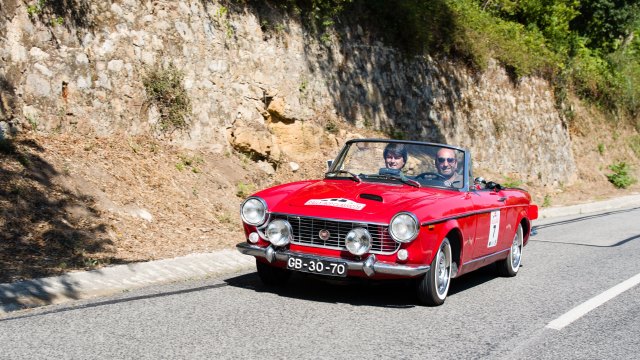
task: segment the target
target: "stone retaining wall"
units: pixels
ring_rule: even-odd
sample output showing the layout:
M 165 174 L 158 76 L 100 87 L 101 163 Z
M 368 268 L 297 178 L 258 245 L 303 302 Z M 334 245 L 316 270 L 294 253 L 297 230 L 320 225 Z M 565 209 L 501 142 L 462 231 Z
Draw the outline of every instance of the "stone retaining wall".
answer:
M 571 183 L 576 173 L 569 137 L 555 106 L 552 90 L 544 80 L 524 77 L 516 86 L 501 67 L 492 62 L 483 74 L 474 74 L 460 66 L 429 58 L 405 59 L 397 50 L 367 39 L 358 26 L 347 27 L 328 41 L 321 41 L 306 33 L 298 22 L 275 10 L 260 13 L 250 8 L 227 9 L 215 1 L 132 0 L 68 1 L 77 8 L 30 10 L 19 0 L 5 0 L 0 7 L 0 129 L 31 129 L 47 132 L 71 131 L 106 136 L 123 133 L 136 134 L 152 132 L 160 114 L 148 101 L 142 80 L 149 71 L 174 65 L 184 73 L 184 86 L 192 103 L 191 126 L 187 132 L 173 134 L 167 138 L 185 147 L 206 148 L 219 153 L 229 147 L 252 146 L 247 134 L 256 135 L 256 159 L 278 163 L 284 158 L 303 160 L 324 144 L 337 145 L 331 130 L 332 123 L 346 121 L 406 138 L 451 143 L 473 149 L 474 165 L 510 174 L 524 180 L 538 179 L 546 184 Z

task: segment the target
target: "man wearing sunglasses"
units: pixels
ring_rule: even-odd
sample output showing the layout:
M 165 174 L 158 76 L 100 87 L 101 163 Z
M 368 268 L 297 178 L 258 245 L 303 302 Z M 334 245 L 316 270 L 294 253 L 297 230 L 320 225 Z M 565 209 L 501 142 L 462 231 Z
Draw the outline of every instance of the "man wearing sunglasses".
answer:
M 456 156 L 454 150 L 446 148 L 441 148 L 437 153 L 435 160 L 435 165 L 439 174 L 445 179 L 443 181 L 445 186 L 450 186 L 458 188 L 462 186 L 463 182 L 463 176 L 457 172 L 458 165 Z

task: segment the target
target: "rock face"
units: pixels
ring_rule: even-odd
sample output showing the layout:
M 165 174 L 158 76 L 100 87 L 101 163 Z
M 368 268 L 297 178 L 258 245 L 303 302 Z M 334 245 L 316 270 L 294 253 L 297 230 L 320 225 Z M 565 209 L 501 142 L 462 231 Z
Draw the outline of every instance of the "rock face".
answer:
M 183 84 L 192 104 L 189 131 L 172 135 L 171 140 L 185 147 L 204 148 L 219 152 L 231 147 L 250 153 L 255 159 L 276 166 L 286 157 L 295 161 L 305 161 L 323 144 L 336 145 L 336 139 L 327 129 L 327 122 L 347 121 L 356 126 L 382 130 L 397 137 L 455 144 L 472 149 L 475 166 L 515 174 L 524 180 L 537 179 L 543 183 L 572 182 L 576 172 L 568 134 L 556 109 L 552 90 L 546 82 L 535 78 L 523 78 L 515 85 L 503 69 L 493 62 L 483 74 L 473 74 L 450 63 L 424 58 L 407 59 L 394 49 L 363 38 L 362 30 L 354 26 L 329 43 L 319 42 L 305 32 L 299 23 L 277 14 L 262 13 L 246 4 L 229 10 L 215 1 L 125 0 L 115 2 L 98 0 L 58 16 L 50 10 L 28 11 L 24 3 L 11 0 L 0 6 L 0 120 L 19 129 L 36 128 L 41 131 L 71 131 L 106 136 L 123 132 L 138 134 L 151 131 L 158 117 L 158 110 L 148 103 L 143 80 L 149 71 L 175 66 L 185 74 Z M 283 30 L 263 31 L 265 22 L 278 23 Z
M 249 155 L 255 160 L 265 160 L 276 164 L 280 162 L 281 152 L 277 142 L 276 136 L 269 132 L 267 128 L 263 125 L 257 124 L 248 124 L 238 119 L 228 131 L 228 137 L 231 145 L 237 150 Z

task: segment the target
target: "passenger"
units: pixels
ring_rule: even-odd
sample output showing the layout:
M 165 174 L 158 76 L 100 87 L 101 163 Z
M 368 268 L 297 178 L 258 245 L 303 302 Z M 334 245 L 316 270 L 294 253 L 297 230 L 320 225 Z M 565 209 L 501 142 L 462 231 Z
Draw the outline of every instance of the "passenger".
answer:
M 385 165 L 387 168 L 400 170 L 405 166 L 407 159 L 407 151 L 404 144 L 390 143 L 385 148 L 383 154 L 385 162 Z

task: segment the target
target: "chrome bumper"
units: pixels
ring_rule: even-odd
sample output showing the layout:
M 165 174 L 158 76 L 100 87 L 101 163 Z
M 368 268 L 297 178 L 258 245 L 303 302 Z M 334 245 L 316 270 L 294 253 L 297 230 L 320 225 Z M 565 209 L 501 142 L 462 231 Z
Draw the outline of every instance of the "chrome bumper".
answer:
M 362 271 L 369 277 L 375 274 L 382 274 L 395 275 L 409 277 L 414 277 L 425 274 L 430 270 L 430 266 L 426 265 L 420 265 L 416 266 L 382 262 L 377 260 L 374 254 L 370 255 L 365 261 L 354 261 L 343 259 L 337 259 L 305 254 L 297 254 L 287 250 L 277 250 L 270 246 L 265 248 L 243 242 L 236 245 L 237 249 L 243 254 L 266 259 L 269 263 L 280 262 L 286 262 L 291 255 L 321 260 L 344 262 L 349 270 Z

